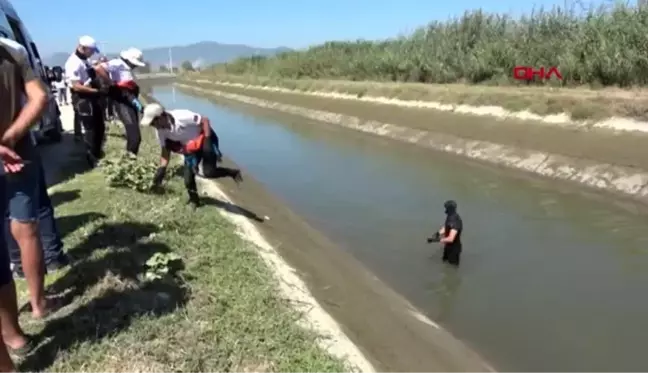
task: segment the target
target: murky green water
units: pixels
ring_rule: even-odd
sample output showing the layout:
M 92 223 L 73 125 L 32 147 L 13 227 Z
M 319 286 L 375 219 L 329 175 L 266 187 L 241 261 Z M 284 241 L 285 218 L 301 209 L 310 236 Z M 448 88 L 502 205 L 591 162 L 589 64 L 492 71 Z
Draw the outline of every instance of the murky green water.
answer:
M 207 100 L 172 91 L 170 87 L 156 87 L 153 95 L 169 107 L 193 109 L 210 117 L 220 137 L 223 151 L 321 231 L 353 254 L 421 310 L 470 345 L 500 370 L 536 371 L 597 370 L 644 371 L 648 369 L 648 296 L 648 218 L 600 198 L 592 198 L 562 184 L 511 177 L 508 173 L 475 165 L 455 158 L 325 126 L 302 124 L 295 117 L 279 121 L 256 117 L 218 106 Z M 449 198 L 457 199 L 465 227 L 463 263 L 458 272 L 442 265 L 438 246 L 425 244 L 425 239 L 443 220 L 442 202 Z

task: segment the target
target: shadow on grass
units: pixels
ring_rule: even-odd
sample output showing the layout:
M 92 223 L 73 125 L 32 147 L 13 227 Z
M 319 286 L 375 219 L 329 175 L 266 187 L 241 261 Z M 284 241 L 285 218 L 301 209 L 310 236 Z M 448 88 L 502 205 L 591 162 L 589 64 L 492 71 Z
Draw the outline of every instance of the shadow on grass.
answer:
M 132 222 L 118 222 L 120 223 L 109 222 L 101 225 L 81 243 L 75 247 L 71 248 L 68 252 L 73 255 L 81 257 L 92 254 L 93 251 L 109 247 L 113 247 L 130 248 L 134 245 L 140 244 L 138 241 L 143 238 L 147 237 L 159 230 L 157 226 L 153 224 Z
M 55 144 L 39 145 L 38 148 L 40 152 L 47 183 L 49 188 L 73 178 L 77 175 L 89 171 L 89 166 L 85 158 L 83 144 L 74 141 L 74 136 L 70 133 L 63 133 L 61 142 Z
M 209 197 L 202 197 L 201 200 L 204 205 L 213 206 L 217 207 L 226 211 L 230 213 L 240 215 L 257 222 L 263 222 L 266 220 L 254 212 L 250 210 L 240 206 L 224 201 L 215 198 Z
M 123 133 L 107 132 L 107 136 L 121 139 L 126 139 L 126 135 Z M 116 124 L 113 126 L 117 126 Z
M 106 223 L 101 225 L 80 244 L 67 251 L 73 257 L 81 259 L 72 266 L 67 273 L 47 288 L 50 294 L 64 294 L 64 304 L 68 303 L 91 287 L 97 284 L 110 273 L 126 280 L 137 281 L 139 275 L 146 271 L 145 263 L 154 253 L 159 252 L 165 253 L 171 251 L 165 244 L 153 242 L 138 242 L 157 231 L 157 227 L 151 224 L 146 224 L 128 222 L 124 223 Z M 92 256 L 93 252 L 111 247 L 112 250 L 96 257 Z
M 214 198 L 210 197 L 201 197 L 201 200 L 204 205 L 214 206 L 224 210 L 230 213 L 240 215 L 257 222 L 263 222 L 266 220 L 254 212 L 241 206 Z M 233 175 L 239 171 L 238 169 L 218 166 L 216 169 L 214 176 L 208 178 L 202 177 L 207 180 L 214 180 L 228 177 L 233 178 Z M 183 176 L 184 166 L 178 166 L 173 171 L 173 176 Z
M 51 201 L 54 208 L 58 206 L 66 203 L 71 202 L 79 198 L 80 198 L 80 190 L 78 189 L 68 191 L 59 191 L 54 193 L 49 196 Z
M 49 321 L 40 335 L 41 340 L 45 342 L 32 354 L 25 359 L 19 366 L 19 371 L 43 371 L 48 369 L 55 361 L 60 353 L 68 352 L 71 348 L 77 348 L 85 342 L 100 342 L 104 337 L 112 336 L 125 331 L 131 327 L 134 321 L 142 316 L 153 317 L 159 317 L 172 312 L 186 304 L 187 296 L 186 290 L 175 282 L 162 280 L 144 284 L 143 286 L 123 289 L 106 289 L 103 294 L 63 317 Z
M 135 319 L 142 316 L 159 316 L 172 312 L 186 303 L 187 295 L 179 280 L 170 278 L 148 282 L 141 281 L 147 270 L 145 262 L 154 254 L 160 252 L 165 253 L 170 251 L 169 247 L 162 243 L 150 242 L 138 242 L 157 231 L 157 227 L 151 224 L 127 223 L 107 223 L 100 226 L 83 242 L 69 251 L 78 257 L 80 253 L 89 254 L 96 250 L 111 248 L 111 250 L 78 262 L 64 275 L 48 288 L 48 293 L 61 295 L 66 305 L 76 297 L 84 295 L 88 289 L 93 288 L 92 293 L 99 293 L 86 303 L 61 317 L 48 321 L 39 338 L 43 342 L 36 352 L 25 359 L 20 366 L 20 371 L 42 371 L 51 366 L 59 354 L 72 348 L 77 348 L 85 342 L 98 342 L 105 337 L 122 332 L 129 328 Z
M 79 228 L 91 222 L 105 217 L 105 215 L 100 213 L 90 212 L 76 215 L 72 215 L 64 216 L 56 218 L 56 222 L 61 239 L 65 237 Z

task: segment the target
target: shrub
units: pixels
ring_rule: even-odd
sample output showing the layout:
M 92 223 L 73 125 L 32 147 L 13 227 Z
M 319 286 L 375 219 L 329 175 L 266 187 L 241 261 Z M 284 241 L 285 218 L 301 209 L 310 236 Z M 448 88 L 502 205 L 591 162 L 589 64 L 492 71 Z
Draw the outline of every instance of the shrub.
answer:
M 115 156 L 102 160 L 100 168 L 106 177 L 109 185 L 116 188 L 127 188 L 142 192 L 147 192 L 151 185 L 157 166 L 149 161 L 125 155 L 126 156 Z

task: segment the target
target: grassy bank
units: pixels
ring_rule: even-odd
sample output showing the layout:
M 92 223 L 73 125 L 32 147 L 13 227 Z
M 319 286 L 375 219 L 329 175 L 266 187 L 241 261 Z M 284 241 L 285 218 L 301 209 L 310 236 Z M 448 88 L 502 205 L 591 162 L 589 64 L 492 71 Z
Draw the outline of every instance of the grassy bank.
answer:
M 167 177 L 165 195 L 144 194 L 131 189 L 112 188 L 107 185 L 105 171 L 99 168 L 56 186 L 52 195 L 67 251 L 78 260 L 71 269 L 51 276 L 49 289 L 70 303 L 46 322 L 35 322 L 26 313 L 20 320 L 27 330 L 43 337 L 39 350 L 21 362 L 21 370 L 75 371 L 344 371 L 343 364 L 317 347 L 316 336 L 295 325 L 300 316 L 276 295 L 275 282 L 253 248 L 234 233 L 235 228 L 221 216 L 217 201 L 205 199 L 207 205 L 195 211 L 185 204 L 186 198 L 180 177 Z M 112 126 L 107 143 L 107 159 L 119 159 L 123 150 L 123 129 Z M 159 151 L 152 133 L 146 128 L 141 152 L 151 165 L 155 162 Z M 136 182 L 141 174 L 136 171 L 130 173 Z M 152 175 L 143 175 L 148 182 Z
M 459 84 L 441 84 L 365 82 L 317 79 L 290 79 L 249 75 L 236 75 L 216 73 L 211 71 L 181 75 L 181 80 L 190 84 L 199 79 L 217 83 L 232 83 L 259 87 L 287 89 L 296 92 L 315 92 L 347 94 L 358 97 L 382 97 L 407 101 L 437 102 L 443 104 L 458 105 L 462 104 L 474 106 L 499 106 L 512 112 L 527 110 L 538 115 L 548 115 L 565 113 L 575 120 L 599 120 L 616 116 L 648 120 L 648 92 L 638 89 L 630 90 L 612 89 L 591 90 L 580 88 L 518 87 L 490 86 Z

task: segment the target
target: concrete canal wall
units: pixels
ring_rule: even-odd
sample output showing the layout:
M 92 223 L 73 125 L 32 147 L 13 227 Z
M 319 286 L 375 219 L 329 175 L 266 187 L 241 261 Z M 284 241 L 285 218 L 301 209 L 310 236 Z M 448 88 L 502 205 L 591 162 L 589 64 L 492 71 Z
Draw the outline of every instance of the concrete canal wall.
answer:
M 206 94 L 255 106 L 274 110 L 348 128 L 366 133 L 385 137 L 448 153 L 464 156 L 473 159 L 551 178 L 578 183 L 588 187 L 629 196 L 644 202 L 648 202 L 648 172 L 640 168 L 618 164 L 602 162 L 537 150 L 533 150 L 507 144 L 464 138 L 450 134 L 408 127 L 397 123 L 389 123 L 323 110 L 317 110 L 236 93 L 226 92 L 213 83 L 214 88 L 205 88 L 196 86 L 187 81 L 183 81 L 175 86 L 203 95 Z

